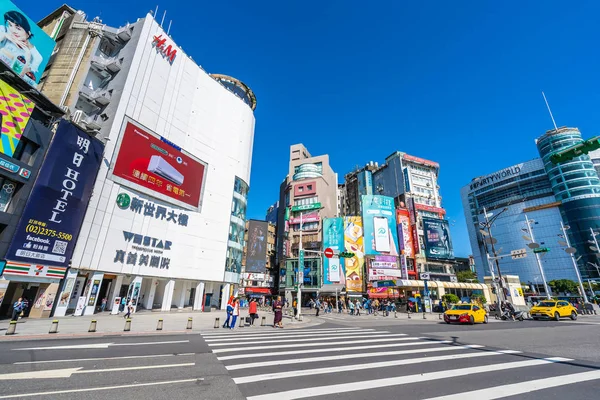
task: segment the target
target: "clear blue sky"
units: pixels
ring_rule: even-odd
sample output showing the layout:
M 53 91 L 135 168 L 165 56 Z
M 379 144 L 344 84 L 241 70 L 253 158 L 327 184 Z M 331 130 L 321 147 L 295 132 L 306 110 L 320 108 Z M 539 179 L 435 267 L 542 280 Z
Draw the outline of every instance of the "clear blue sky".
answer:
M 600 58 L 598 49 L 600 1 L 531 1 L 491 1 L 363 2 L 343 0 L 313 1 L 244 1 L 196 2 L 186 1 L 159 2 L 159 18 L 167 10 L 166 22 L 173 20 L 171 35 L 177 43 L 209 72 L 230 74 L 242 80 L 255 91 L 258 101 L 248 218 L 263 218 L 267 207 L 277 199 L 279 186 L 287 171 L 289 145 L 301 142 L 315 155 L 328 153 L 333 167 L 340 176 L 369 161 L 383 162 L 386 156 L 397 150 L 440 162 L 441 193 L 452 227 L 456 255 L 468 255 L 470 250 L 459 190 L 473 178 L 537 156 L 534 139 L 552 126 L 540 92 L 545 90 L 558 124 L 580 127 L 585 138 L 600 134 Z M 99 14 L 109 25 L 122 25 L 155 9 L 157 0 L 113 1 L 76 0 L 68 3 L 87 12 L 90 19 Z M 59 6 L 61 2 L 36 0 L 16 3 L 36 21 Z

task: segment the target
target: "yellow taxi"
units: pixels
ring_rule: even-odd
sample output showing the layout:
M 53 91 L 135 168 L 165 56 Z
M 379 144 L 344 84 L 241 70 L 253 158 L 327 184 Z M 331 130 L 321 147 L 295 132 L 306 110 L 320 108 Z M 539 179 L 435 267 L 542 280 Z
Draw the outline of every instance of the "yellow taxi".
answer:
M 456 304 L 450 309 L 444 312 L 444 320 L 447 324 L 454 323 L 468 323 L 472 325 L 477 322 L 488 323 L 488 317 L 486 312 L 483 308 L 476 304 Z
M 534 320 L 545 319 L 553 319 L 557 321 L 564 317 L 568 317 L 573 320 L 577 320 L 577 310 L 569 302 L 560 300 L 543 300 L 530 309 L 530 314 Z

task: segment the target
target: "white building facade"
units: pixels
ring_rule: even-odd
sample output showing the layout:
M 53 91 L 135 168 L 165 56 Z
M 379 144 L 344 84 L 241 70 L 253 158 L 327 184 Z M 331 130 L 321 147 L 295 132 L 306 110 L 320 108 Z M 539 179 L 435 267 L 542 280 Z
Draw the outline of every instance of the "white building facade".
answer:
M 95 110 L 100 118 L 91 117 L 99 123 L 98 137 L 106 141 L 104 158 L 68 273 L 62 284 L 55 315 L 76 314 L 94 314 L 106 298 L 106 309 L 116 312 L 121 298 L 131 299 L 137 310 L 185 308 L 208 311 L 213 307 L 221 308 L 239 284 L 255 121 L 253 111 L 256 103 L 251 90 L 235 79 L 220 75 L 212 77 L 183 52 L 149 14 L 129 27 L 131 37 L 112 58 L 120 59 L 121 69 L 102 90 L 110 96 L 102 109 L 86 106 L 86 115 Z M 98 100 L 81 98 L 71 104 L 71 112 L 77 112 L 88 99 L 96 107 Z M 89 82 L 101 86 L 97 79 L 98 65 L 89 65 Z M 82 94 L 100 89 L 82 88 Z

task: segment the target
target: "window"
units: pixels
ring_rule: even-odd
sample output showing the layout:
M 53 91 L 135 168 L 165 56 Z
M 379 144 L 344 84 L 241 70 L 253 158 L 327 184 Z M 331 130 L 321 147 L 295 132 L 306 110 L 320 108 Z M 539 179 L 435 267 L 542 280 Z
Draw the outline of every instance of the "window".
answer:
M 307 198 L 300 199 L 296 199 L 294 200 L 294 204 L 295 206 L 304 205 L 308 205 L 318 203 L 318 197 L 316 196 Z
M 36 159 L 37 152 L 40 147 L 39 145 L 30 140 L 25 137 L 21 137 L 21 139 L 18 144 L 13 155 L 13 158 L 25 163 L 29 165 L 29 166 L 33 166 Z
M 0 177 L 0 211 L 5 212 L 7 211 L 9 205 L 11 200 L 16 192 L 18 188 L 18 184 L 17 183 L 3 177 Z
M 300 193 L 304 191 L 304 187 L 302 186 L 298 186 L 298 192 L 300 192 Z
M 309 191 L 313 190 L 313 185 L 307 185 L 307 190 Z

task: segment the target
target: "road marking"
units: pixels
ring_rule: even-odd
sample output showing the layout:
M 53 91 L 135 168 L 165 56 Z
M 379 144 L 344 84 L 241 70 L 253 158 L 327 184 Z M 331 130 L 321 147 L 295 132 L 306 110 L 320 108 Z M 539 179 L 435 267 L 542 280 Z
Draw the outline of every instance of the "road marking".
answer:
M 77 349 L 106 349 L 110 346 L 132 346 L 149 345 L 166 344 L 185 343 L 189 343 L 189 340 L 181 340 L 179 341 L 170 341 L 156 342 L 134 343 L 103 343 L 80 345 L 51 346 L 45 347 L 19 348 L 13 349 L 12 350 L 22 351 L 35 350 L 54 350 Z
M 59 378 L 69 378 L 74 374 L 100 373 L 109 372 L 126 371 L 141 370 L 163 368 L 194 366 L 196 363 L 183 363 L 179 364 L 152 365 L 146 366 L 122 367 L 101 369 L 82 370 L 83 367 L 51 370 L 32 371 L 4 374 L 0 374 L 0 380 L 50 379 Z
M 380 342 L 389 342 L 399 340 L 398 338 L 389 338 L 389 336 L 404 336 L 404 334 L 398 334 L 396 335 L 388 335 L 381 339 L 377 338 L 376 340 L 372 338 L 360 340 L 354 340 L 342 342 L 337 342 L 333 343 L 329 342 L 314 343 L 298 344 L 297 343 L 291 344 L 274 344 L 262 346 L 239 347 L 235 348 L 217 349 L 212 349 L 213 353 L 218 353 L 239 351 L 256 350 L 274 349 L 281 348 L 293 348 L 305 346 L 305 347 L 314 346 L 333 346 L 331 345 L 339 346 L 343 345 L 352 344 Z
M 396 377 L 323 386 L 278 392 L 248 397 L 247 400 L 288 400 L 352 392 L 362 390 L 376 389 L 386 387 L 451 378 L 480 373 L 490 372 L 543 365 L 558 362 L 572 361 L 572 359 L 556 357 L 551 358 L 512 362 L 451 370 L 451 372 L 446 370 L 427 373 Z
M 191 379 L 186 379 L 166 381 L 158 382 L 138 383 L 123 385 L 95 387 L 91 388 L 73 389 L 62 390 L 42 392 L 14 394 L 0 396 L 0 399 L 4 399 L 19 398 L 35 396 L 44 396 L 61 394 L 72 393 L 91 392 L 95 391 L 108 390 L 123 389 L 139 387 L 162 385 L 185 383 L 204 380 L 201 378 L 193 378 Z
M 291 333 L 291 334 L 300 333 L 306 333 L 327 331 L 342 330 L 354 330 L 358 328 L 354 327 L 338 327 L 336 328 L 328 328 L 310 329 L 306 329 L 302 328 L 296 329 L 293 332 L 289 331 L 272 331 L 275 332 L 280 332 L 280 334 Z M 241 335 L 239 336 L 250 334 L 255 334 L 249 332 L 236 330 L 226 335 L 228 336 L 235 335 Z M 210 336 L 214 336 L 225 335 L 221 332 L 208 331 L 213 333 L 205 333 L 201 333 L 201 335 L 206 337 Z M 373 329 L 366 329 L 369 330 L 375 330 Z
M 398 343 L 390 343 L 375 345 L 344 347 L 337 347 L 322 349 L 308 349 L 276 352 L 256 353 L 246 353 L 229 356 L 217 357 L 221 361 L 234 359 L 251 358 L 266 357 L 288 355 L 313 353 L 334 352 L 382 348 L 387 348 L 405 346 L 411 346 L 424 344 L 416 340 L 424 339 L 425 338 L 404 337 L 396 339 Z M 404 343 L 410 340 L 414 340 L 416 342 Z M 447 340 L 442 342 L 448 342 Z
M 358 358 L 378 357 L 424 353 L 451 351 L 469 349 L 480 348 L 485 347 L 480 345 L 470 345 L 468 346 L 448 346 L 429 348 L 420 349 L 402 350 L 390 352 L 390 351 L 371 353 L 366 353 L 360 354 L 356 353 L 339 355 L 304 358 L 281 359 L 270 361 L 250 363 L 232 365 L 226 366 L 226 369 L 231 370 L 236 370 L 259 367 L 273 366 L 295 364 L 312 362 L 331 361 L 344 360 Z
M 225 335 L 206 337 L 202 338 L 207 342 L 226 341 L 238 341 L 242 339 L 265 338 L 283 338 L 307 336 L 315 336 L 315 334 L 306 332 L 305 333 L 299 332 L 300 333 L 292 332 L 286 332 L 284 333 L 272 333 L 268 334 L 266 333 L 262 334 L 256 333 L 245 335 L 235 335 L 233 338 L 232 335 Z M 319 331 L 318 336 L 327 336 L 343 334 L 348 334 L 353 332 L 358 333 L 366 333 L 375 331 L 375 329 L 354 329 L 352 330 L 320 332 Z M 381 332 L 389 333 L 389 331 L 376 331 Z
M 55 363 L 75 362 L 88 361 L 111 360 L 133 359 L 142 358 L 174 357 L 183 356 L 191 356 L 196 353 L 182 353 L 180 354 L 165 354 L 149 355 L 133 356 L 111 357 L 86 358 L 78 359 L 49 360 L 38 361 L 16 362 L 12 364 L 16 365 L 32 364 Z
M 306 376 L 368 369 L 375 368 L 382 368 L 395 366 L 417 364 L 429 362 L 471 358 L 493 356 L 520 353 L 517 351 L 504 351 L 502 352 L 487 352 L 471 353 L 431 357 L 426 357 L 406 359 L 371 363 L 364 363 L 349 365 L 302 370 L 288 371 L 276 373 L 261 374 L 257 375 L 234 378 L 235 384 L 241 384 L 268 380 L 289 378 L 301 376 Z
M 600 371 L 591 371 L 587 372 L 552 377 L 512 384 L 508 384 L 474 391 L 442 396 L 428 399 L 429 400 L 477 400 L 484 399 L 489 400 L 498 399 L 550 388 L 583 382 L 600 379 Z
M 321 337 L 319 334 L 319 337 L 303 338 L 297 339 L 293 338 L 287 341 L 288 338 L 283 338 L 287 340 L 281 340 L 277 339 L 275 343 L 296 343 L 307 342 L 324 341 L 343 339 L 367 338 L 367 337 L 375 339 L 382 337 L 389 337 L 406 336 L 406 334 L 389 334 L 386 332 L 371 332 L 363 334 L 352 334 L 349 336 L 335 336 Z M 232 343 L 222 343 L 220 339 L 218 343 L 207 343 L 210 347 L 225 346 L 230 346 Z M 266 340 L 257 340 L 253 341 L 243 341 L 244 345 L 257 344 L 264 344 Z M 237 339 L 238 343 L 241 339 Z

